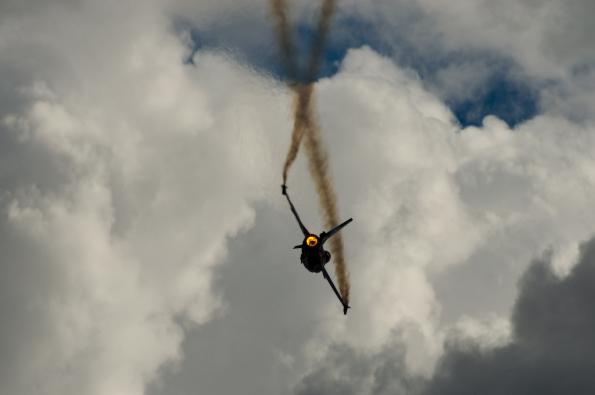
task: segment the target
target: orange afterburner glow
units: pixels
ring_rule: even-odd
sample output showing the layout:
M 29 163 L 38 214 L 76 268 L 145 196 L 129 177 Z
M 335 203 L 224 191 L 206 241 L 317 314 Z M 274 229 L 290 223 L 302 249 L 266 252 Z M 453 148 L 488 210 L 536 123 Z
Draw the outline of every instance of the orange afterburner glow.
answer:
M 310 247 L 315 247 L 318 243 L 318 238 L 315 236 L 311 236 L 313 235 L 309 236 L 308 236 L 306 240 L 306 244 Z

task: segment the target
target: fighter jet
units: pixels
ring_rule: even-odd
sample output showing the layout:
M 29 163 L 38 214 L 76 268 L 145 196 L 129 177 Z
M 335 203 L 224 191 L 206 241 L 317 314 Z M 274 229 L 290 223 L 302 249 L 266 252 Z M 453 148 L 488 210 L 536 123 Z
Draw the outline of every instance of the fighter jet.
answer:
M 323 232 L 318 236 L 309 232 L 302 222 L 294 206 L 287 193 L 287 186 L 282 184 L 282 194 L 287 198 L 292 212 L 295 217 L 304 236 L 303 242 L 293 247 L 295 249 L 301 249 L 301 254 L 300 259 L 305 268 L 311 272 L 316 273 L 322 272 L 325 279 L 327 280 L 343 307 L 343 311 L 345 315 L 350 307 L 343 299 L 334 284 L 331 278 L 325 268 L 325 265 L 331 260 L 331 254 L 324 249 L 324 243 L 348 224 L 352 221 L 352 217 L 327 232 Z

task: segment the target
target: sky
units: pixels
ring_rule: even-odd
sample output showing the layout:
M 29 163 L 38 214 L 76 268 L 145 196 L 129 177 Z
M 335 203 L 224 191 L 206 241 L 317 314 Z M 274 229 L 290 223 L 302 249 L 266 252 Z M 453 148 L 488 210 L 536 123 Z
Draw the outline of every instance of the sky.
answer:
M 0 314 L 0 394 L 94 395 L 363 394 L 593 394 L 595 313 L 591 305 L 595 290 L 595 48 L 595 4 L 590 0 L 453 0 L 446 3 L 426 0 L 343 0 L 338 2 L 315 91 L 316 114 L 327 150 L 341 218 L 355 218 L 342 232 L 351 284 L 351 307 L 346 317 L 323 277 L 307 272 L 299 262 L 299 252 L 290 249 L 303 238 L 280 191 L 282 167 L 292 131 L 292 93 L 287 86 L 267 0 L 24 0 L 0 0 Z M 289 191 L 308 229 L 322 231 L 322 219 L 305 158 L 299 156 L 289 175 Z M 319 0 L 288 1 L 299 58 L 306 59 L 320 5 Z

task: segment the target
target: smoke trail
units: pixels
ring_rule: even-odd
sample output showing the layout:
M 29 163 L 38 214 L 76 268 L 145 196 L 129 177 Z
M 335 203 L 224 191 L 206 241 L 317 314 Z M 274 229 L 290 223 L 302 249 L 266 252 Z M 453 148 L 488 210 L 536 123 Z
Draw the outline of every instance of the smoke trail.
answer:
M 314 79 L 318 74 L 320 67 L 322 55 L 328 34 L 331 19 L 335 9 L 336 0 L 324 0 L 321 11 L 321 14 L 312 46 L 311 51 L 307 78 L 306 76 L 307 83 L 312 83 Z
M 294 124 L 290 146 L 288 151 L 283 169 L 283 183 L 286 184 L 289 170 L 297 156 L 302 138 L 307 127 L 309 116 L 310 103 L 313 87 L 310 83 L 309 85 L 298 85 L 293 88 L 295 93 L 294 102 Z
M 289 170 L 298 154 L 305 128 L 312 111 L 310 103 L 313 92 L 312 82 L 318 74 L 320 67 L 324 48 L 336 2 L 335 0 L 324 0 L 317 28 L 313 38 L 307 72 L 305 77 L 306 85 L 297 84 L 298 76 L 295 54 L 295 48 L 292 42 L 287 14 L 287 3 L 283 0 L 270 0 L 271 8 L 276 24 L 277 36 L 283 59 L 288 75 L 289 83 L 295 92 L 294 105 L 294 127 L 292 133 L 291 141 L 283 169 L 283 182 L 286 183 Z
M 287 14 L 287 5 L 285 0 L 270 0 L 271 8 L 274 19 L 276 23 L 277 37 L 283 60 L 284 65 L 288 74 L 290 85 L 297 83 L 299 78 L 297 70 L 298 69 L 295 57 L 295 48 L 291 39 L 290 31 Z M 307 71 L 305 78 L 307 84 L 311 83 L 318 74 L 321 65 L 322 55 L 328 34 L 330 23 L 336 7 L 336 0 L 324 0 L 321 10 L 321 13 L 311 46 L 310 55 Z
M 310 173 L 314 181 L 319 198 L 319 202 L 322 208 L 326 228 L 331 229 L 339 224 L 339 219 L 337 203 L 337 198 L 329 175 L 328 166 L 328 155 L 322 142 L 320 130 L 312 111 L 309 111 L 310 116 L 306 119 L 305 147 L 308 157 L 308 161 Z M 342 237 L 339 232 L 330 239 L 331 251 L 334 257 L 335 269 L 336 276 L 339 284 L 339 289 L 345 303 L 349 304 L 349 279 L 344 257 Z M 313 107 L 311 99 L 309 105 Z
M 288 78 L 291 83 L 295 82 L 297 77 L 297 68 L 295 58 L 295 49 L 292 42 L 287 17 L 287 6 L 284 0 L 270 0 L 273 17 L 276 22 L 277 36 L 285 68 L 288 74 Z
M 309 169 L 315 184 L 326 227 L 330 229 L 338 225 L 338 217 L 337 200 L 328 171 L 328 156 L 322 143 L 320 130 L 314 114 L 313 97 L 314 86 L 313 82 L 319 71 L 323 52 L 330 25 L 331 19 L 335 9 L 335 0 L 324 0 L 316 32 L 313 38 L 306 76 L 306 84 L 297 85 L 297 67 L 295 61 L 295 49 L 291 40 L 287 17 L 287 8 L 284 0 L 271 0 L 271 7 L 276 20 L 278 40 L 289 77 L 290 85 L 293 89 L 295 94 L 294 103 L 294 123 L 290 145 L 283 169 L 283 181 L 286 185 L 289 170 L 296 158 L 303 138 L 305 137 L 305 146 L 308 157 Z M 342 238 L 340 233 L 331 238 L 331 251 L 334 257 L 336 275 L 343 300 L 347 305 L 349 300 L 349 280 L 344 258 Z

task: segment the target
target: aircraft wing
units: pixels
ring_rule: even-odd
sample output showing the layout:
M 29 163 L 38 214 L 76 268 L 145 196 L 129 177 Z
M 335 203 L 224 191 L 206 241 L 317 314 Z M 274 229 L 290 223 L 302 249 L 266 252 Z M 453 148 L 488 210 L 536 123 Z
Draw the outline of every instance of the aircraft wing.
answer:
M 324 278 L 328 281 L 332 289 L 339 300 L 343 307 L 343 311 L 346 316 L 347 313 L 347 309 L 351 308 L 343 301 L 343 299 L 336 288 L 333 282 L 325 268 L 322 265 L 322 270 Z
M 297 212 L 286 191 L 287 187 L 286 185 L 282 185 L 282 194 L 286 197 L 288 202 L 290 206 L 290 208 L 295 217 L 304 236 L 308 236 L 310 234 L 306 227 L 303 224 Z
M 349 219 L 338 225 L 329 231 L 328 232 L 324 232 L 320 235 L 321 243 L 324 244 L 324 242 L 330 238 L 338 232 L 345 226 L 354 220 L 350 217 Z

